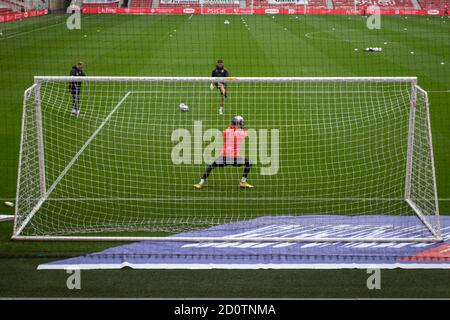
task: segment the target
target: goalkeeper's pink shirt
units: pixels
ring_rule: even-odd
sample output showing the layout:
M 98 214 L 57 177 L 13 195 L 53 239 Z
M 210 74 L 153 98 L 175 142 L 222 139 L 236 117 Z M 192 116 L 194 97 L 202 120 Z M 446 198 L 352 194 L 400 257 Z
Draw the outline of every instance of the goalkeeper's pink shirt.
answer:
M 240 156 L 240 148 L 242 143 L 247 136 L 247 132 L 244 130 L 238 130 L 237 128 L 229 127 L 223 132 L 224 140 L 222 151 L 222 156 L 231 157 L 235 158 Z

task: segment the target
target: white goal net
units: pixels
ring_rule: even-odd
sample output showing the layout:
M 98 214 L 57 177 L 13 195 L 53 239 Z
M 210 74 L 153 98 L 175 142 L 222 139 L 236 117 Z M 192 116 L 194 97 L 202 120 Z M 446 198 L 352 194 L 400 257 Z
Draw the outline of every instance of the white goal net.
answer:
M 416 85 L 416 78 L 223 78 L 226 88 L 223 116 L 218 113 L 221 97 L 219 90 L 210 84 L 219 79 L 186 77 L 76 77 L 81 86 L 75 97 L 69 86 L 74 77 L 35 77 L 35 84 L 25 91 L 14 234 L 14 239 L 80 239 L 109 240 L 166 239 L 201 241 L 435 241 L 440 239 L 439 218 L 427 93 Z M 222 133 L 235 115 L 243 116 L 248 137 L 239 148 L 240 156 L 251 164 L 247 180 L 254 188 L 240 189 L 240 181 L 246 166 L 215 167 L 200 190 L 194 189 L 208 166 L 221 157 L 224 142 Z M 75 101 L 80 112 L 79 116 L 71 114 Z M 181 102 L 189 107 L 188 111 L 179 110 Z M 234 232 L 221 233 L 225 228 Z

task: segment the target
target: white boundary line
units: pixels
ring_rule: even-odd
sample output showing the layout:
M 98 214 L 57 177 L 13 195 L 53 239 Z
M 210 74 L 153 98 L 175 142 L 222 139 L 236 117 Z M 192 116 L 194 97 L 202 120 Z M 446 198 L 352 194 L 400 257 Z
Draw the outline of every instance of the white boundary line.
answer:
M 95 138 L 97 135 L 106 124 L 112 116 L 118 109 L 131 93 L 132 92 L 127 92 L 125 95 L 118 103 L 89 138 L 85 143 L 79 150 L 50 187 L 49 188 L 46 193 L 39 201 L 22 224 L 17 230 L 18 231 L 14 234 L 18 236 L 40 208 L 44 202 L 49 196 L 69 170 L 78 159 L 79 157 Z
M 374 263 L 370 264 L 347 263 L 339 264 L 335 263 L 331 264 L 317 264 L 313 263 L 309 264 L 180 264 L 165 264 L 163 263 L 137 264 L 125 262 L 118 264 L 69 264 L 65 265 L 51 264 L 44 264 L 38 265 L 37 270 L 84 270 L 107 269 L 121 269 L 125 267 L 129 267 L 135 269 L 172 269 L 186 270 L 233 269 L 319 269 L 366 269 L 370 268 L 385 269 L 394 269 L 398 268 L 405 269 L 450 269 L 450 262 L 441 264 L 437 263 L 398 263 L 386 264 L 388 263 L 378 264 Z
M 36 31 L 46 30 L 59 25 L 66 23 L 66 22 L 65 18 L 64 21 L 54 24 L 55 25 L 46 26 L 39 28 L 27 31 L 14 33 L 14 34 L 0 38 L 0 41 L 11 39 L 17 37 L 31 33 L 32 33 Z
M 11 39 L 17 37 L 31 33 L 32 33 L 36 31 L 46 30 L 56 26 L 60 26 L 61 24 L 65 24 L 67 21 L 67 19 L 64 19 L 63 21 L 56 23 L 52 25 L 48 25 L 40 28 L 34 29 L 28 31 L 20 32 L 16 32 L 8 36 L 8 35 L 4 37 L 0 38 L 0 41 Z M 90 17 L 91 16 L 86 16 L 82 19 L 86 19 Z M 31 17 L 34 18 L 38 18 L 43 16 L 38 16 L 36 17 Z M 52 21 L 50 20 L 49 22 L 51 23 Z M 50 15 L 45 15 L 48 16 Z
M 7 221 L 15 220 L 14 219 L 15 216 L 13 215 L 0 215 L 0 222 Z

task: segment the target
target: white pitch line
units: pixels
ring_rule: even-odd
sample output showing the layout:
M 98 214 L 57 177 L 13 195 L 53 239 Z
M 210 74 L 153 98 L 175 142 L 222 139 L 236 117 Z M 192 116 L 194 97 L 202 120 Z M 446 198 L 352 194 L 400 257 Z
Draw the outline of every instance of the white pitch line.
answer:
M 32 33 L 36 31 L 46 30 L 59 25 L 66 23 L 67 20 L 65 18 L 64 21 L 48 26 L 46 26 L 28 31 L 23 32 L 15 33 L 9 36 L 7 36 L 0 38 L 0 42 L 1 41 L 17 37 L 31 33 Z M 90 17 L 91 16 L 88 16 L 83 19 L 86 19 Z
M 188 17 L 188 21 L 189 19 L 190 21 L 193 16 L 193 14 L 192 14 Z
M 103 264 L 42 264 L 38 265 L 37 270 L 87 270 L 110 269 L 121 269 L 125 267 L 129 267 L 133 269 L 172 269 L 195 270 L 224 269 L 240 270 L 273 269 L 295 270 L 302 269 L 326 270 L 331 269 L 368 269 L 372 268 L 383 269 L 450 269 L 450 264 L 446 263 L 395 263 L 389 264 L 369 263 L 352 263 L 332 264 L 318 263 L 300 264 L 288 263 L 284 264 L 270 263 L 240 264 L 241 263 L 231 264 L 209 263 L 208 264 L 192 263 L 193 264 L 186 263 L 182 264 L 178 263 L 148 263 L 142 264 L 123 262 L 125 263 Z
M 0 38 L 1 41 L 13 38 L 31 33 L 35 32 L 36 31 L 45 30 L 53 27 L 58 26 L 66 22 L 67 21 L 65 21 L 52 25 L 39 28 L 24 32 L 16 33 L 12 35 Z

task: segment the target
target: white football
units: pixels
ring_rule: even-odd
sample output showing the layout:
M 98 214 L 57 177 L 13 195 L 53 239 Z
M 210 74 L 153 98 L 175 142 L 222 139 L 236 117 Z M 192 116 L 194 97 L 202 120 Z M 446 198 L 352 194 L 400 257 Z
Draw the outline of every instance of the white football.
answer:
M 14 203 L 9 201 L 5 201 L 4 204 L 5 206 L 10 207 L 14 207 Z
M 189 109 L 188 105 L 187 105 L 183 103 L 182 102 L 179 106 L 180 110 L 183 112 L 185 112 L 189 110 Z

